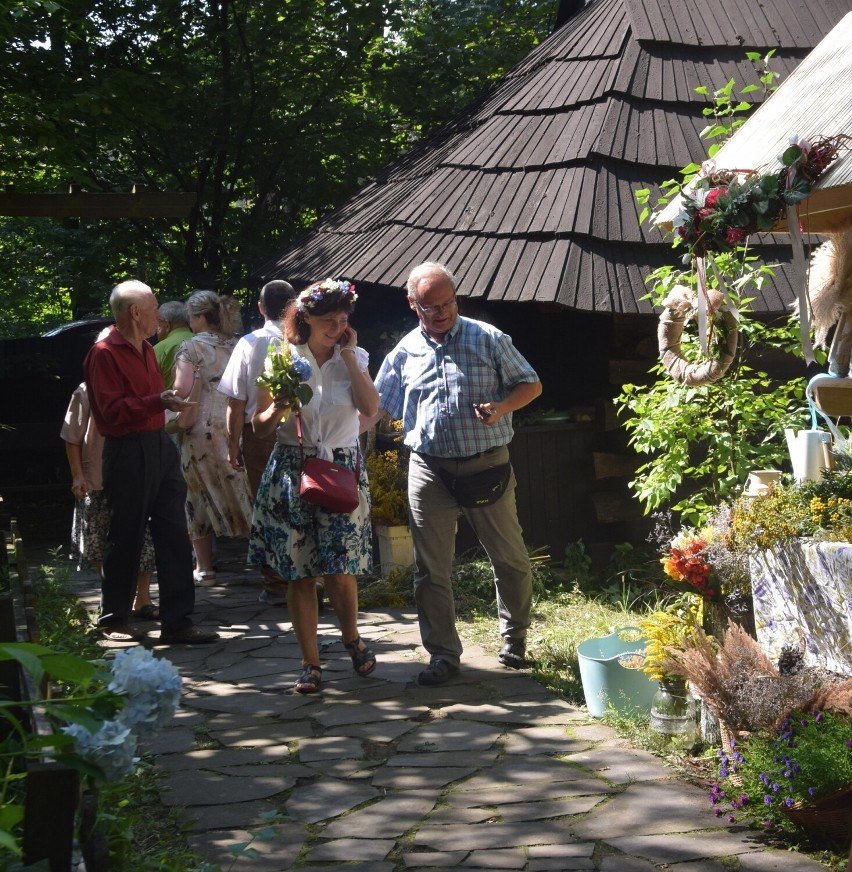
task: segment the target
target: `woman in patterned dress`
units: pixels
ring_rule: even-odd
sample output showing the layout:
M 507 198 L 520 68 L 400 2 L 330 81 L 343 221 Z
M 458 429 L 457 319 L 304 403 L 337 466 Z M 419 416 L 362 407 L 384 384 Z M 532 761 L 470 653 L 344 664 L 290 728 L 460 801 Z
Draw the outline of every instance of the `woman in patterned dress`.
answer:
M 269 567 L 288 581 L 288 609 L 301 650 L 303 671 L 294 688 L 298 693 L 314 693 L 320 689 L 322 674 L 317 636 L 318 617 L 314 578 L 323 577 L 326 591 L 340 623 L 343 641 L 357 674 L 364 677 L 374 670 L 377 660 L 358 634 L 356 575 L 371 571 L 372 534 L 367 476 L 358 441 L 361 415 L 367 418 L 377 414 L 379 399 L 368 371 L 368 353 L 357 346 L 357 334 L 348 322 L 357 296 L 350 282 L 328 279 L 303 291 L 285 315 L 285 332 L 292 354 L 306 358 L 311 368 L 312 399 L 299 409 L 304 455 L 316 455 L 359 472 L 360 504 L 351 514 L 335 513 L 303 501 L 299 494 L 302 455 L 290 396 L 272 396 L 267 386 L 259 389 L 257 409 L 251 424 L 260 438 L 275 430 L 277 441 L 259 486 L 252 522 L 248 562 Z
M 211 291 L 197 291 L 189 297 L 186 304 L 193 337 L 181 344 L 176 359 L 174 388 L 181 397 L 189 397 L 196 379 L 200 380 L 199 404 L 195 424 L 179 433 L 182 470 L 187 484 L 186 514 L 189 533 L 196 556 L 195 581 L 206 586 L 215 583 L 216 574 L 213 567 L 212 536 L 247 537 L 250 530 L 252 502 L 245 470 L 235 470 L 228 461 L 228 437 L 226 423 L 227 397 L 216 389 L 236 342 L 235 335 L 240 326 L 239 307 L 233 298 L 218 295 Z

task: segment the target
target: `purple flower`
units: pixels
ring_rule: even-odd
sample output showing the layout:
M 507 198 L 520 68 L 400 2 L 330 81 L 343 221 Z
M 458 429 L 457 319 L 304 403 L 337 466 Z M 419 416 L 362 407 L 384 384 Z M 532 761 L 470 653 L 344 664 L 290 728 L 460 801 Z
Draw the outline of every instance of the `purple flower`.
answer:
M 784 803 L 787 808 L 791 808 L 794 804 L 794 800 L 789 797 L 784 800 Z
M 807 790 L 808 794 L 812 797 L 815 795 L 816 791 L 814 787 L 808 787 Z
M 765 805 L 771 805 L 773 801 L 771 796 L 769 795 L 764 795 L 764 796 L 763 800 Z

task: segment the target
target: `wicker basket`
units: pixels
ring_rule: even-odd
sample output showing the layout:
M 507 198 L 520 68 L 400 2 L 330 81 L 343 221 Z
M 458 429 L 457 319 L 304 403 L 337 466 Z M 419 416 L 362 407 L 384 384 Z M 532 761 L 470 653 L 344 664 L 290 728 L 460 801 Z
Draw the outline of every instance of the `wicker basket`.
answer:
M 814 836 L 828 838 L 844 847 L 849 844 L 852 837 L 852 785 L 806 804 L 798 803 L 790 808 L 783 809 L 785 816 L 792 822 Z
M 747 733 L 731 730 L 725 721 L 719 718 L 719 728 L 722 746 L 725 755 L 732 756 L 734 749 L 734 742 L 739 739 L 748 735 Z M 743 782 L 741 776 L 729 770 L 729 779 L 732 784 L 737 787 L 741 787 Z

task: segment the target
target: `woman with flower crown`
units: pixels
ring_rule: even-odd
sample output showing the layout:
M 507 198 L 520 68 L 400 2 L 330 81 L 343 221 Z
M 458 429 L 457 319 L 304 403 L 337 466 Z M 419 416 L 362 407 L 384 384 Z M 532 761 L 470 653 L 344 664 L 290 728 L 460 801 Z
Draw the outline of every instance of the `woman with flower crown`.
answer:
M 252 522 L 248 562 L 271 568 L 288 581 L 288 607 L 302 655 L 303 671 L 294 688 L 298 693 L 316 693 L 321 687 L 322 673 L 317 637 L 318 611 L 315 587 L 317 576 L 324 579 L 326 592 L 339 620 L 344 644 L 359 677 L 372 673 L 377 660 L 358 633 L 356 575 L 370 572 L 372 540 L 368 480 L 358 441 L 360 417 L 371 418 L 378 412 L 379 398 L 368 372 L 368 353 L 357 346 L 357 334 L 348 322 L 357 297 L 353 283 L 328 279 L 304 289 L 285 315 L 285 332 L 289 345 L 283 358 L 291 357 L 288 372 L 276 383 L 273 370 L 282 367 L 280 355 L 270 355 L 267 375 L 259 379 L 258 406 L 251 425 L 260 438 L 276 430 L 276 444 L 258 489 Z M 360 502 L 351 514 L 332 512 L 302 500 L 299 493 L 303 451 L 358 471 Z M 297 416 L 301 422 L 302 447 L 297 430 Z M 306 383 L 292 389 L 294 377 Z M 274 395 L 269 383 L 280 385 Z

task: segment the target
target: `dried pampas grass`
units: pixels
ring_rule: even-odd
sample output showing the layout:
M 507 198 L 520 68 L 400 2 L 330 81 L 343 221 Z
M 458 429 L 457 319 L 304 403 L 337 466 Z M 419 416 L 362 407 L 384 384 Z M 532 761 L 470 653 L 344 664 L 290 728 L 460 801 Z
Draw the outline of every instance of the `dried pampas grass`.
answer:
M 822 701 L 822 708 L 829 708 L 826 701 L 849 706 L 852 711 L 852 680 L 846 693 L 838 694 L 830 679 L 818 670 L 803 667 L 792 673 L 782 674 L 761 649 L 758 642 L 739 625 L 730 624 L 720 645 L 699 629 L 693 641 L 686 641 L 681 650 L 668 649 L 664 669 L 687 679 L 699 695 L 729 729 L 739 731 L 753 731 L 774 725 L 792 710 L 809 710 L 817 699 Z
M 817 247 L 812 254 L 808 282 L 808 293 L 812 314 L 816 344 L 825 348 L 828 333 L 843 312 L 852 312 L 852 229 L 840 233 L 830 234 L 826 242 Z

